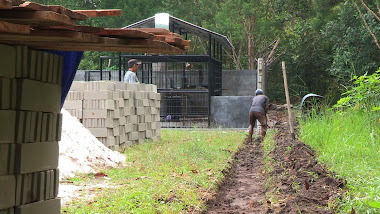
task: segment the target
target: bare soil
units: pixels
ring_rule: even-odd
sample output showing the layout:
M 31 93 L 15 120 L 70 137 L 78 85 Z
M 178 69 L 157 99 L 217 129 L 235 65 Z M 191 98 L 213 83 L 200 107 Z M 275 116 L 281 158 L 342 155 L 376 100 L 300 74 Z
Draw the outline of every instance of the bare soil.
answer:
M 204 213 L 214 214 L 215 213 L 229 213 L 233 214 L 254 213 L 334 213 L 334 199 L 340 197 L 344 183 L 342 179 L 337 179 L 335 175 L 328 171 L 324 165 L 319 163 L 316 159 L 314 150 L 309 146 L 297 140 L 292 140 L 289 130 L 286 109 L 282 108 L 278 108 L 269 112 L 270 119 L 279 122 L 271 127 L 278 130 L 274 140 L 276 144 L 275 149 L 269 155 L 272 161 L 264 163 L 262 144 L 257 139 L 252 142 L 246 142 L 245 147 L 236 154 L 234 162 L 228 172 L 226 172 L 226 179 L 220 184 L 218 193 L 211 199 L 207 203 L 207 209 Z

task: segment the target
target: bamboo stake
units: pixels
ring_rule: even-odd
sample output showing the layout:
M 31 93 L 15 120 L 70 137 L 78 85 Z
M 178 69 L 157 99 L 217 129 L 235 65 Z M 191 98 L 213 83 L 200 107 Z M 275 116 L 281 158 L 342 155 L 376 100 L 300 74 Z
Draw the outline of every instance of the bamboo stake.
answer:
M 286 97 L 287 105 L 289 120 L 290 130 L 293 141 L 295 138 L 295 136 L 292 123 L 292 116 L 291 112 L 290 101 L 288 89 L 287 77 L 286 72 L 285 65 L 285 61 L 282 61 L 282 65 L 283 75 L 284 83 L 285 93 Z

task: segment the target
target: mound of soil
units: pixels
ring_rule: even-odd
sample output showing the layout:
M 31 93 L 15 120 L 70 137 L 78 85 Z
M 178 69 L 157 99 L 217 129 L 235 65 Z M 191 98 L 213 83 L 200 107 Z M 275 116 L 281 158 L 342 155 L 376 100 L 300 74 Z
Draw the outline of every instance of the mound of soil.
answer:
M 343 180 L 339 179 L 326 169 L 324 165 L 318 163 L 316 159 L 314 150 L 309 146 L 297 140 L 292 140 L 289 131 L 286 109 L 282 108 L 269 112 L 269 117 L 277 122 L 272 124 L 278 131 L 274 139 L 276 144 L 275 148 L 269 155 L 272 160 L 269 164 L 269 167 L 263 163 L 263 152 L 261 143 L 256 140 L 252 143 L 246 142 L 245 147 L 236 154 L 234 162 L 225 179 L 220 185 L 219 190 L 213 198 L 207 202 L 207 210 L 203 213 L 304 213 L 334 213 L 331 204 L 333 200 L 341 195 L 344 184 Z

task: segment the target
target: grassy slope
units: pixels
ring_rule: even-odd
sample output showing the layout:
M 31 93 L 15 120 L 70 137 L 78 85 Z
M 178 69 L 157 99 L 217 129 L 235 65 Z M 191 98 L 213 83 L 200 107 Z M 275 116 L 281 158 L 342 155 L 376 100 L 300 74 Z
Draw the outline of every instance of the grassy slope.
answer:
M 330 166 L 331 170 L 335 172 L 346 179 L 348 183 L 349 190 L 340 205 L 340 211 L 346 213 L 353 208 L 359 213 L 380 213 L 380 208 L 375 208 L 380 206 L 380 124 L 379 113 L 365 113 L 353 110 L 349 112 L 330 114 L 327 116 L 310 118 L 305 121 L 301 121 L 301 137 L 304 142 L 316 149 L 319 155 L 319 160 Z
M 246 136 L 244 132 L 231 131 L 167 130 L 162 130 L 162 142 L 140 144 L 127 149 L 126 152 L 128 167 L 121 169 L 104 170 L 110 179 L 111 184 L 120 187 L 112 190 L 108 189 L 97 190 L 99 196 L 90 202 L 84 200 L 76 201 L 68 207 L 62 209 L 67 213 L 181 213 L 195 209 L 202 209 L 204 206 L 202 198 L 209 196 L 223 175 L 221 171 L 227 167 L 227 162 L 231 161 L 231 157 L 243 143 Z M 86 181 L 86 178 L 79 180 Z M 77 183 L 78 178 L 74 179 Z

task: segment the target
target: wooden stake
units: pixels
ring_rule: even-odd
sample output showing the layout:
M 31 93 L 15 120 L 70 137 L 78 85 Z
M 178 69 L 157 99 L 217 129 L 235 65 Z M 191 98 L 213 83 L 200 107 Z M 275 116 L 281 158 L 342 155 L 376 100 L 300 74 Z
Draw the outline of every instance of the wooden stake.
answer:
M 289 94 L 288 89 L 287 78 L 285 66 L 285 62 L 283 61 L 282 60 L 282 65 L 283 75 L 284 83 L 285 93 L 286 97 L 287 105 L 289 120 L 290 130 L 293 141 L 295 138 L 295 136 L 292 123 L 292 118 L 290 102 Z

